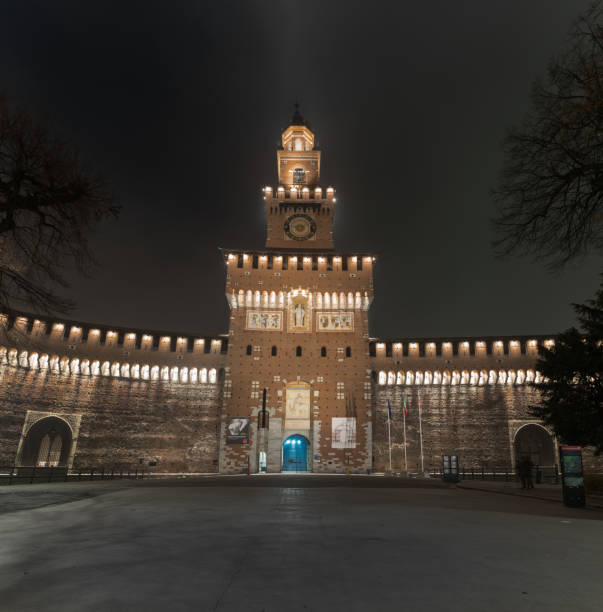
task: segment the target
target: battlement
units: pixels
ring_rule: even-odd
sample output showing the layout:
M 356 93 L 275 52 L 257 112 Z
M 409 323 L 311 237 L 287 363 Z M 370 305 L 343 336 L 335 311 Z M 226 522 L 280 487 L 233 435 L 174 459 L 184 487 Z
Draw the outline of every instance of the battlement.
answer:
M 275 200 L 280 202 L 290 200 L 313 200 L 322 203 L 336 203 L 335 188 L 328 186 L 325 191 L 321 186 L 311 187 L 298 185 L 288 186 L 279 185 L 275 193 L 270 185 L 263 188 L 264 199 L 268 202 L 275 201 Z
M 185 335 L 172 332 L 143 330 L 71 321 L 44 320 L 29 314 L 13 317 L 0 314 L 0 321 L 4 335 L 0 343 L 0 362 L 26 367 L 89 375 L 101 375 L 148 380 L 164 380 L 184 382 L 216 382 L 227 351 L 228 340 L 226 335 L 215 337 Z
M 225 251 L 224 258 L 227 270 L 226 297 L 231 308 L 247 307 L 251 308 L 264 307 L 285 308 L 288 304 L 289 289 L 304 287 L 312 296 L 312 302 L 317 309 L 353 309 L 368 310 L 373 299 L 373 283 L 372 278 L 375 256 L 370 254 L 338 254 L 295 251 L 295 253 L 283 251 L 257 252 Z
M 225 263 L 229 272 L 239 269 L 250 271 L 254 269 L 279 271 L 290 270 L 328 272 L 343 272 L 356 273 L 363 272 L 372 275 L 373 265 L 376 261 L 378 255 L 371 253 L 357 253 L 348 254 L 342 253 L 336 254 L 331 251 L 319 252 L 301 247 L 293 249 L 272 249 L 264 251 L 246 251 L 234 249 L 222 249 Z
M 398 364 L 402 359 L 411 358 L 440 358 L 449 359 L 453 357 L 519 356 L 525 355 L 537 358 L 539 346 L 548 348 L 555 345 L 555 336 L 534 335 L 536 336 L 519 336 L 464 338 L 456 337 L 436 338 L 383 340 L 375 338 L 369 339 L 369 355 L 380 361 L 394 359 Z
M 373 376 L 373 382 L 380 385 L 478 385 L 539 383 L 542 379 L 541 374 L 535 369 L 540 347 L 550 348 L 556 342 L 553 336 L 518 336 L 510 337 L 412 339 L 382 341 L 375 339 L 369 340 L 369 354 Z

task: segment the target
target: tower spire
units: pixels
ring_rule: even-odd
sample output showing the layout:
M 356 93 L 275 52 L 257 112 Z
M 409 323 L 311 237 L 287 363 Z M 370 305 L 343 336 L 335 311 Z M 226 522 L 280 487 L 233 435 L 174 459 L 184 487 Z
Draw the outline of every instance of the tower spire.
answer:
M 310 124 L 305 120 L 301 114 L 299 109 L 300 105 L 297 100 L 294 104 L 294 113 L 290 121 L 290 125 L 301 126 L 305 126 L 310 128 Z

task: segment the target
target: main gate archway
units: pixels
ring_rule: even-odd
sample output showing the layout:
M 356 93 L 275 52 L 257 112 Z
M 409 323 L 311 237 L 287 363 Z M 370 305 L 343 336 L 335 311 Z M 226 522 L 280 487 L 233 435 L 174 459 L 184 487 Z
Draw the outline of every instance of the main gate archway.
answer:
M 551 466 L 555 464 L 555 457 L 553 439 L 547 430 L 541 426 L 536 424 L 527 424 L 519 429 L 515 435 L 514 446 L 516 461 L 526 457 L 530 459 L 534 465 L 545 466 Z
M 283 457 L 282 472 L 308 472 L 308 454 L 309 442 L 304 436 L 297 434 L 289 437 L 283 442 Z
M 73 438 L 71 428 L 65 420 L 57 417 L 46 417 L 39 420 L 32 425 L 25 438 L 20 463 L 23 466 L 53 467 L 62 466 L 67 466 Z

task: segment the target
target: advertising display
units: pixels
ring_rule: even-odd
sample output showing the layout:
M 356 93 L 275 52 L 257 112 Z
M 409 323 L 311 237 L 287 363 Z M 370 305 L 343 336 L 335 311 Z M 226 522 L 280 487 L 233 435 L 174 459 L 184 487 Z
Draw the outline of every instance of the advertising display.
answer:
M 332 419 L 332 448 L 356 448 L 356 418 L 348 418 L 336 417 Z
M 559 446 L 559 455 L 561 466 L 563 497 L 564 505 L 572 507 L 585 507 L 585 495 L 582 460 L 582 449 L 578 446 Z
M 229 419 L 227 427 L 227 444 L 245 444 L 249 442 L 250 417 L 234 417 Z

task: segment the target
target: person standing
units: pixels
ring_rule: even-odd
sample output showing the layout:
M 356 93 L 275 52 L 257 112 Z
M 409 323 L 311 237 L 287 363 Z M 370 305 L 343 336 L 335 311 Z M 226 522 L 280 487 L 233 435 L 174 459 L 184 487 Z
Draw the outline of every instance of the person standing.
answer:
M 533 489 L 534 487 L 532 479 L 532 472 L 533 464 L 529 457 L 525 456 L 520 459 L 518 466 L 518 473 L 521 480 L 522 485 L 522 489 Z

